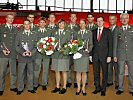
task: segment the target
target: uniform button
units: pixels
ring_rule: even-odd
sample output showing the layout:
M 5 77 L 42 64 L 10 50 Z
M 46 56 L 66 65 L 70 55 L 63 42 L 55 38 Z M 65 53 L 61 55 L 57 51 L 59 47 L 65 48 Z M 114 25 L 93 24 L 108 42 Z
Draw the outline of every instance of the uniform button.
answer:
M 127 45 L 126 44 L 126 46 L 127 46 Z
M 126 43 L 128 42 L 126 41 L 125 41 Z
M 127 38 L 126 36 L 125 38 Z

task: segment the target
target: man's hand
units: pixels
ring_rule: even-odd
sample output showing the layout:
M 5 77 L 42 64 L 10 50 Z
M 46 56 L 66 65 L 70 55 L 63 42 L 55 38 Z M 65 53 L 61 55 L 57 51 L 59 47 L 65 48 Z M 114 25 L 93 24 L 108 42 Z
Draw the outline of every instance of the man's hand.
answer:
M 111 61 L 111 57 L 107 57 L 107 63 L 110 63 Z
M 30 52 L 28 52 L 29 55 L 27 56 L 31 57 L 32 55 L 32 53 Z
M 9 55 L 10 51 L 4 50 L 3 51 L 4 55 L 7 55 L 5 56 Z
M 26 54 L 28 53 L 24 52 L 23 52 L 22 56 L 26 57 L 27 55 Z
M 114 57 L 114 62 L 117 62 L 118 60 L 118 58 L 116 57 Z
M 92 63 L 93 61 L 92 60 L 92 56 L 89 56 L 89 59 Z

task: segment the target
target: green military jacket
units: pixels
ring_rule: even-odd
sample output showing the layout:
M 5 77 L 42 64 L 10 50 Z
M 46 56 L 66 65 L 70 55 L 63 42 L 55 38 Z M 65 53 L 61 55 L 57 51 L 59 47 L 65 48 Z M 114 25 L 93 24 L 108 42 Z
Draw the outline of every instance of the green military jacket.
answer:
M 69 42 L 71 39 L 71 33 L 72 35 L 71 31 L 66 30 L 65 29 L 59 37 L 59 30 L 58 30 L 53 34 L 51 35 L 56 38 L 58 41 L 60 38 L 60 43 L 61 47 L 63 47 L 65 43 Z M 53 59 L 66 59 L 70 57 L 63 54 L 63 53 L 58 51 L 57 49 L 52 56 Z M 57 47 L 58 49 L 58 46 Z
M 2 26 L 1 24 L 0 31 L 0 57 L 3 58 L 12 58 L 16 59 L 16 55 L 15 44 L 15 39 L 18 32 L 17 28 L 16 27 L 12 25 L 12 29 L 9 29 L 8 25 L 7 24 L 3 24 Z M 6 47 L 6 49 L 7 47 L 10 52 L 11 53 L 7 56 L 4 55 L 2 51 L 3 50 L 2 46 L 5 45 Z

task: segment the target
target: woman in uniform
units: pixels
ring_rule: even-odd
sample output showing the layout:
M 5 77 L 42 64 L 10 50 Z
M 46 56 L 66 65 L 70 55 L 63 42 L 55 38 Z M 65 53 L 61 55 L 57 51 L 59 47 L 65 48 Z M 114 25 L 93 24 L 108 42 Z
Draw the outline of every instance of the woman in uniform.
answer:
M 56 93 L 59 92 L 59 94 L 64 94 L 66 91 L 67 75 L 67 71 L 69 70 L 69 55 L 64 55 L 62 50 L 60 49 L 63 47 L 64 43 L 68 43 L 66 42 L 70 41 L 71 37 L 71 33 L 63 28 L 65 28 L 65 25 L 66 23 L 64 19 L 60 19 L 58 22 L 59 28 L 53 35 L 58 41 L 57 52 L 56 50 L 52 56 L 52 70 L 56 71 L 55 72 L 56 80 L 56 88 L 51 91 L 52 93 Z M 61 77 L 61 73 L 62 71 L 63 79 L 63 87 L 64 88 L 60 89 L 60 81 Z
M 84 41 L 84 45 L 83 49 L 80 50 L 79 53 L 82 54 L 82 57 L 78 59 L 75 59 L 74 62 L 74 72 L 75 70 L 77 74 L 76 74 L 78 89 L 77 87 L 76 95 L 79 95 L 82 90 L 82 93 L 85 97 L 86 93 L 85 88 L 87 76 L 87 73 L 89 69 L 89 54 L 92 49 L 93 45 L 92 40 L 92 35 L 91 31 L 89 31 L 85 29 L 86 25 L 86 21 L 84 19 L 80 19 L 80 24 L 79 22 L 80 28 L 80 29 L 77 34 L 76 37 L 76 39 L 82 39 Z M 82 81 L 82 89 L 81 86 L 81 79 Z

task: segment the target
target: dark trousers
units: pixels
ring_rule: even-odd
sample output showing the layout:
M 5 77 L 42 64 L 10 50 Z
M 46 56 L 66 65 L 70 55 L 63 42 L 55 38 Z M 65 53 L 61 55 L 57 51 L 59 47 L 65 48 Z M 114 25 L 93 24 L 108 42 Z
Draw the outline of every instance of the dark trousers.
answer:
M 107 71 L 108 73 L 107 63 L 106 59 L 93 59 L 94 71 L 94 78 L 95 82 L 96 90 L 106 91 L 107 79 Z M 101 65 L 102 73 L 102 85 L 100 85 L 100 67 Z

